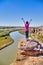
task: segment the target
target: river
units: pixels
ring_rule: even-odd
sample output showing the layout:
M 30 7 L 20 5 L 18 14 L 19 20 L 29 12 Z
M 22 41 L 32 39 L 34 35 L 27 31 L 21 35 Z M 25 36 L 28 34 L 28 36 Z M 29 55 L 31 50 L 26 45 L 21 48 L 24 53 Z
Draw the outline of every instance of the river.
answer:
M 15 32 L 10 33 L 10 36 L 14 39 L 14 43 L 8 46 L 1 50 L 0 51 L 0 65 L 9 65 L 13 62 L 16 57 L 16 53 L 18 49 L 17 47 L 18 41 L 17 43 L 18 39 L 25 37 L 23 36 L 25 35 L 20 34 L 19 31 L 15 31 Z

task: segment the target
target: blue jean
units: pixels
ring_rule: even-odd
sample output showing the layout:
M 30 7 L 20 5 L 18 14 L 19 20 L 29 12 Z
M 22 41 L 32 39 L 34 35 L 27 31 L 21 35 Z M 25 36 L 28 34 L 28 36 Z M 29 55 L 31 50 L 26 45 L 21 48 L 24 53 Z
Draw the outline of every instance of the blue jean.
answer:
M 26 34 L 26 38 L 28 38 L 28 31 L 26 31 L 25 34 Z

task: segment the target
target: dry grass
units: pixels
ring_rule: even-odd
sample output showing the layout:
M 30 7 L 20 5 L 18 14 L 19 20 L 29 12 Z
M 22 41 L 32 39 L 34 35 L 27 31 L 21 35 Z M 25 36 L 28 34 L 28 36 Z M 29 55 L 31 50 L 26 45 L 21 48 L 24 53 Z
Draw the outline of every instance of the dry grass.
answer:
M 43 35 L 39 35 L 35 33 L 34 34 L 30 32 L 29 33 L 29 37 L 33 38 L 34 39 L 38 39 L 42 44 L 43 42 Z M 22 29 L 18 31 L 22 34 L 25 34 L 23 29 Z

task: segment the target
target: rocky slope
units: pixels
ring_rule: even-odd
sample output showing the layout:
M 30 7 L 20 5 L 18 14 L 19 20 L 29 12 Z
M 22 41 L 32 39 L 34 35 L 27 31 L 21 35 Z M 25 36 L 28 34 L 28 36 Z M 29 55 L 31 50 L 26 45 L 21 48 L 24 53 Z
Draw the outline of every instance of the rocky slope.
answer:
M 43 65 L 43 56 L 38 57 L 28 56 L 27 55 L 26 59 L 18 61 L 16 61 L 10 65 Z
M 28 41 L 28 45 L 27 44 L 26 40 L 23 39 L 18 41 L 20 43 L 18 43 L 18 51 L 16 56 L 16 60 L 11 64 L 10 65 L 43 65 L 43 49 L 42 49 L 42 45 L 35 41 L 34 41 L 34 44 L 33 44 L 33 40 L 30 42 L 30 41 Z M 27 46 L 29 48 L 31 47 L 31 49 L 27 49 Z M 35 56 L 33 50 L 37 51 L 35 52 Z M 27 51 L 28 53 L 26 54 L 24 53 L 25 52 Z M 38 55 L 36 54 L 36 52 L 38 52 Z M 42 54 L 40 54 L 39 52 L 42 52 Z M 30 46 L 28 46 L 29 44 L 31 44 Z M 31 54 L 30 52 L 32 52 Z M 23 52 L 24 54 L 22 54 Z M 25 45 L 24 42 L 25 42 Z M 34 44 L 36 44 L 34 45 Z M 31 51 L 29 52 L 29 51 Z M 23 44 L 22 43 L 23 43 Z M 38 46 L 39 45 L 39 46 Z M 32 49 L 33 48 L 33 49 Z M 25 49 L 26 49 L 26 50 Z

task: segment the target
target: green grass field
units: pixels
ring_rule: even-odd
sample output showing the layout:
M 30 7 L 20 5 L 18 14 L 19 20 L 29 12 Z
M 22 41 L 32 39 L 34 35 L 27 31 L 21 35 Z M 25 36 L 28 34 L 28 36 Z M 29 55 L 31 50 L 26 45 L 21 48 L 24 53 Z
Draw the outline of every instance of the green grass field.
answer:
M 12 42 L 12 38 L 9 36 L 3 36 L 5 37 L 0 37 L 0 48 L 4 45 L 9 43 Z
M 3 47 L 8 45 L 12 43 L 13 41 L 14 40 L 10 37 L 9 32 L 9 30 L 1 30 L 0 33 L 0 49 L 3 48 Z M 6 35 L 7 34 L 9 35 Z

